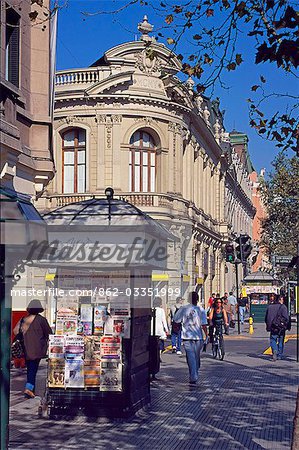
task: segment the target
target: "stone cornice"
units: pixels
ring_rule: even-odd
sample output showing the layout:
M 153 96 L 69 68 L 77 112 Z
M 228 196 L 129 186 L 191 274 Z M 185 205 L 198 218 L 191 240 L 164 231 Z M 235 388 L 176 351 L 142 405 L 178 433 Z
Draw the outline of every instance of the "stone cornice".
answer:
M 251 218 L 253 218 L 256 212 L 256 210 L 251 201 L 244 191 L 241 187 L 239 183 L 235 181 L 233 177 L 227 171 L 225 181 L 228 188 L 230 189 L 231 193 L 239 199 L 241 203 L 246 209 Z

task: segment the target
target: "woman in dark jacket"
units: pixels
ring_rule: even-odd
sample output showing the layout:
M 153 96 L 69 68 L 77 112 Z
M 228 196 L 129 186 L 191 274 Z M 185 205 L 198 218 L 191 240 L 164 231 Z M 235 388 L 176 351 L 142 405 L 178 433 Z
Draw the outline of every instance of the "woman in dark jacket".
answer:
M 23 334 L 25 355 L 27 368 L 27 382 L 25 386 L 24 394 L 26 398 L 34 398 L 35 396 L 34 392 L 36 380 L 36 376 L 40 361 L 40 360 L 46 356 L 49 335 L 52 334 L 52 330 L 46 318 L 40 315 L 44 310 L 39 300 L 32 300 L 29 304 L 27 308 L 28 315 L 19 322 L 14 329 L 15 336 L 19 332 L 20 324 L 21 322 L 21 330 Z

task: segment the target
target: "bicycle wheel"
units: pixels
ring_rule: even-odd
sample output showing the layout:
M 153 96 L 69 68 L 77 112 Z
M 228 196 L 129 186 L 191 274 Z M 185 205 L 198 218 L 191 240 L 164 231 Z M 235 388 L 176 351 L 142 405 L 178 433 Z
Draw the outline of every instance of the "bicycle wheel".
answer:
M 218 355 L 220 360 L 223 360 L 225 355 L 224 342 L 223 336 L 220 336 L 219 338 Z

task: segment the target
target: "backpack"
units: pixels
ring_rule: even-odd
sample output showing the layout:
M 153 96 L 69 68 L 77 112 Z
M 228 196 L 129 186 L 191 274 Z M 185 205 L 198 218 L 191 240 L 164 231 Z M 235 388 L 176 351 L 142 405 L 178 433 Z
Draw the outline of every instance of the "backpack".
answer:
M 271 332 L 274 334 L 281 334 L 287 330 L 289 325 L 289 319 L 284 317 L 281 313 L 281 306 L 278 310 L 277 314 L 273 321 L 272 320 L 271 328 Z
M 178 323 L 174 322 L 173 318 L 172 319 L 172 324 L 171 333 L 174 334 L 179 334 L 182 328 L 182 324 L 180 323 Z M 177 312 L 180 309 L 175 306 L 175 314 L 174 312 L 173 316 L 174 317 Z

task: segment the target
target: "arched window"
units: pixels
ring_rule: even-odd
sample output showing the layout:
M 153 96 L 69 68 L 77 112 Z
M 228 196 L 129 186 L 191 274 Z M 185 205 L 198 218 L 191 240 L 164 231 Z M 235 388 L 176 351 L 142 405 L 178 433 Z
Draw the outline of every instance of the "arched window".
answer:
M 155 192 L 156 164 L 156 152 L 154 140 L 146 131 L 136 131 L 132 136 L 130 140 L 130 157 L 129 168 L 130 172 L 129 177 L 129 190 L 133 192 Z
M 86 189 L 86 133 L 84 129 L 74 128 L 62 134 L 62 189 L 63 193 L 84 193 Z

